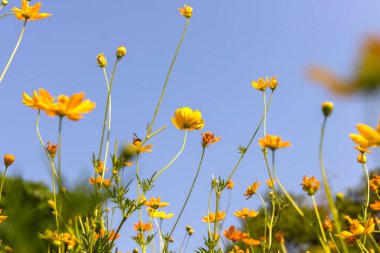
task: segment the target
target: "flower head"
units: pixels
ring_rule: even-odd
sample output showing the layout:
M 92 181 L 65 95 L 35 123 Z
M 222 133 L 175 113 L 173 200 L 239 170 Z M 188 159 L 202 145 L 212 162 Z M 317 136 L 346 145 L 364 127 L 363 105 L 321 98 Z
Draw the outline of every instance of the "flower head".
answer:
M 322 224 L 324 230 L 329 231 L 327 232 L 332 232 L 333 226 L 333 221 L 327 216 L 326 216 Z
M 256 192 L 260 186 L 262 184 L 257 181 L 254 182 L 254 183 L 247 188 L 245 194 L 244 192 L 244 196 L 248 197 L 247 198 L 247 199 L 251 198 L 255 193 L 256 195 Z
M 234 226 L 230 226 L 229 229 L 225 230 L 223 233 L 225 237 L 233 242 L 239 241 L 243 241 L 241 240 L 248 238 L 248 234 L 238 230 L 236 230 Z
M 27 0 L 22 0 L 22 4 L 21 9 L 15 7 L 11 9 L 14 13 L 16 18 L 20 20 L 26 20 L 24 21 L 33 20 L 37 20 L 46 18 L 52 15 L 53 14 L 47 13 L 39 13 L 39 11 L 41 7 L 41 3 L 39 2 L 38 2 L 33 6 L 29 6 L 27 2 Z
M 153 225 L 150 223 L 143 223 L 139 221 L 139 222 L 134 224 L 134 230 L 135 230 L 139 232 L 143 232 L 153 229 Z
M 53 158 L 56 156 L 56 153 L 58 149 L 58 145 L 56 144 L 52 144 L 51 142 L 47 142 L 47 145 L 46 150 L 52 159 Z
M 105 68 L 107 65 L 107 60 L 104 54 L 105 53 L 101 53 L 97 55 L 97 63 L 100 68 Z
M 271 189 L 275 188 L 274 187 L 274 181 L 272 179 L 268 179 L 266 182 L 268 187 Z
M 145 201 L 144 205 L 149 207 L 153 209 L 157 209 L 161 207 L 165 207 L 169 205 L 169 203 L 165 202 L 161 202 L 161 201 L 160 197 L 156 198 L 152 197 L 149 201 Z
M 179 8 L 179 11 L 181 15 L 189 19 L 190 18 L 191 18 L 193 13 L 193 9 L 192 7 L 188 5 L 184 5 L 184 7 L 183 8 Z
M 202 136 L 202 147 L 205 148 L 214 143 L 220 141 L 220 137 L 215 137 L 214 134 L 208 131 L 206 132 L 201 134 Z
M 15 156 L 10 154 L 5 154 L 4 157 L 4 165 L 7 167 L 11 166 L 13 163 L 15 159 Z
M 227 181 L 227 187 L 226 185 L 227 189 L 232 190 L 234 186 L 235 183 L 234 182 L 232 179 L 229 179 L 228 183 Z
M 234 214 L 236 217 L 245 219 L 250 218 L 254 218 L 259 215 L 259 212 L 257 212 L 254 210 L 249 210 L 249 208 L 244 208 L 241 210 L 237 210 Z
M 332 102 L 327 101 L 323 103 L 322 104 L 322 111 L 325 117 L 326 117 L 330 116 L 333 110 L 334 106 Z
M 259 145 L 263 148 L 268 148 L 274 151 L 275 150 L 281 148 L 289 147 L 291 146 L 290 142 L 286 141 L 282 141 L 282 140 L 279 136 L 267 135 L 263 138 L 259 139 Z
M 380 211 L 380 201 L 375 201 L 375 203 L 374 204 L 370 204 L 371 209 L 375 211 Z
M 308 179 L 305 175 L 303 178 L 302 187 L 302 189 L 310 196 L 316 195 L 315 194 L 318 190 L 320 186 L 320 182 L 313 176 L 309 178 Z
M 136 154 L 138 154 L 148 152 L 148 153 L 152 153 L 151 147 L 152 149 L 153 145 L 154 144 L 145 145 L 147 146 L 142 146 L 142 142 L 141 139 L 137 138 L 133 138 L 133 143 L 127 146 L 126 150 L 128 154 L 129 153 L 133 155 Z
M 257 90 L 261 91 L 265 91 L 267 87 L 267 83 L 263 78 L 259 78 L 257 81 L 253 80 L 252 83 L 252 87 L 256 89 Z
M 108 187 L 112 185 L 111 180 L 112 179 L 102 179 L 101 175 L 100 177 L 99 175 L 96 179 L 91 177 L 90 179 L 89 177 L 89 180 L 90 184 L 94 185 L 99 188 L 102 187 Z
M 173 217 L 175 215 L 172 213 L 167 213 L 163 211 L 158 211 L 157 209 L 149 208 L 147 210 L 149 216 L 156 218 L 165 219 L 169 219 Z
M 220 221 L 224 219 L 226 214 L 225 215 L 225 211 L 219 212 L 219 210 L 215 216 L 215 213 L 209 213 L 208 215 L 204 216 L 203 217 L 202 221 L 208 223 L 210 223 Z
M 375 192 L 377 192 L 380 187 L 380 176 L 379 176 L 375 174 L 374 174 L 370 180 L 369 182 L 371 190 Z
M 350 134 L 350 138 L 362 148 L 366 149 L 368 148 L 372 148 L 380 146 L 380 123 L 377 127 L 377 129 L 373 129 L 373 128 L 367 125 L 363 124 L 357 124 L 357 129 L 359 133 L 360 134 Z
M 204 121 L 202 118 L 201 112 L 197 111 L 199 110 L 194 110 L 194 112 L 191 108 L 187 107 L 183 107 L 178 109 L 175 111 L 174 117 L 171 118 L 174 125 L 177 129 L 182 130 L 199 130 L 203 128 L 204 126 Z
M 125 47 L 123 46 L 121 46 L 117 48 L 116 55 L 117 59 L 119 60 L 124 57 L 127 53 L 127 51 Z
M 43 89 L 39 89 L 38 92 L 36 91 L 33 92 L 33 97 L 30 97 L 28 94 L 24 92 L 23 94 L 23 98 L 22 103 L 29 107 L 33 108 L 38 110 L 41 109 L 41 105 L 45 106 L 52 103 L 54 101 L 54 97 L 51 96 L 49 92 Z
M 345 218 L 348 222 L 350 224 L 349 229 L 349 231 L 342 231 L 339 235 L 340 237 L 344 239 L 349 243 L 355 242 L 356 240 L 357 239 L 363 235 L 367 235 L 372 233 L 374 231 L 375 227 L 375 226 L 373 218 L 372 216 L 365 224 L 356 219 L 352 219 L 348 216 L 345 216 Z

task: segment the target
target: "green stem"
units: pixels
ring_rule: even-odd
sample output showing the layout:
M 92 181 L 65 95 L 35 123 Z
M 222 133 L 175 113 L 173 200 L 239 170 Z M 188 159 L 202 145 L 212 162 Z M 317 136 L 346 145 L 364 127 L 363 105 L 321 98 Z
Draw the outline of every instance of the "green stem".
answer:
M 319 213 L 317 205 L 315 199 L 314 195 L 311 196 L 314 208 L 314 209 L 319 226 L 320 230 L 320 231 L 322 235 L 325 246 L 326 246 L 327 240 L 324 229 L 322 223 Z
M 364 219 L 367 220 L 367 216 L 368 208 L 370 200 L 370 190 L 369 179 L 369 175 L 368 170 L 366 164 L 362 164 L 363 174 L 365 180 L 366 190 L 366 200 L 364 212 Z
M 62 157 L 61 153 L 62 149 L 62 125 L 63 117 L 61 116 L 59 117 L 58 136 L 58 177 L 61 178 L 61 163 Z M 58 190 L 59 209 L 59 214 L 62 214 L 62 198 L 63 188 L 61 184 Z M 57 202 L 56 205 L 58 204 Z
M 267 107 L 266 101 L 266 97 L 265 90 L 261 93 L 263 94 L 264 110 L 264 124 L 263 128 L 264 136 L 266 136 L 266 127 L 267 115 L 267 111 L 266 107 Z
M 5 67 L 5 68 L 2 73 L 0 77 L 0 83 L 1 83 L 12 61 L 20 44 L 24 34 L 26 25 L 27 24 L 27 20 L 25 20 L 24 24 L 23 24 L 21 32 L 15 47 Z
M 379 253 L 380 251 L 380 247 L 378 243 L 376 241 L 372 234 L 369 234 L 369 238 L 370 238 L 373 244 L 377 250 Z
M 214 252 L 214 249 L 216 245 L 216 243 L 215 239 L 217 230 L 218 220 L 219 203 L 220 198 L 220 194 L 219 192 L 215 192 L 216 196 L 215 194 L 216 201 L 215 206 L 215 213 L 214 228 L 212 238 L 213 243 L 212 246 L 212 252 Z
M 308 221 L 308 220 L 300 208 L 296 203 L 291 196 L 286 190 L 284 186 L 282 184 L 278 177 L 276 177 L 276 180 L 279 186 L 287 198 L 299 214 L 302 217 L 306 220 Z
M 332 232 L 329 232 L 329 236 L 335 247 L 337 253 L 340 253 L 340 251 L 331 233 Z
M 266 149 L 263 149 L 263 153 L 265 161 L 268 174 L 270 178 L 271 182 L 273 182 L 273 192 L 276 199 L 277 197 L 276 189 L 275 185 L 275 182 L 272 176 L 271 170 L 268 162 L 267 151 Z M 273 162 L 274 164 L 274 159 Z M 274 155 L 274 152 L 273 153 Z
M 268 220 L 267 207 L 265 202 L 261 195 L 258 193 L 255 194 L 260 198 L 258 199 L 260 199 L 264 209 L 264 217 L 265 221 L 264 232 L 264 238 L 267 238 L 267 225 L 266 227 L 267 222 L 269 222 Z M 265 253 L 265 247 L 263 247 L 263 253 Z
M 1 14 L 0 19 L 1 19 L 7 16 L 14 15 L 14 13 L 7 13 L 2 15 Z
M 147 134 L 145 135 L 150 135 L 151 132 L 153 128 L 153 126 L 157 117 L 159 109 L 163 99 L 170 76 L 176 60 L 178 54 L 185 36 L 188 27 L 189 21 L 189 19 L 186 19 L 186 23 L 182 34 L 175 53 L 173 58 L 169 69 L 165 80 L 164 84 L 158 103 L 154 112 L 154 115 L 152 120 L 148 127 Z
M 185 241 L 188 235 L 188 233 L 187 231 L 182 241 L 178 252 L 181 253 L 182 251 L 182 249 L 185 243 Z
M 201 157 L 196 174 L 193 180 L 192 184 L 185 201 L 177 218 L 173 227 L 170 232 L 168 237 L 170 238 L 172 235 L 177 225 L 186 206 L 191 195 L 193 189 L 196 182 L 202 165 L 205 152 L 205 148 L 203 148 Z
M 240 157 L 234 167 L 226 181 L 229 181 L 232 177 L 234 173 L 238 167 L 240 163 L 244 157 L 253 141 L 257 134 L 264 120 L 266 113 L 269 109 L 272 99 L 273 95 L 273 91 L 270 96 L 270 98 L 267 107 L 266 106 L 266 111 L 262 117 L 259 124 L 253 134 L 250 140 L 245 148 L 245 152 L 242 152 L 241 156 Z
M 3 189 L 4 182 L 5 180 L 6 174 L 8 167 L 9 166 L 6 166 L 2 180 L 0 190 L 0 202 L 1 204 Z
M 187 136 L 188 130 L 185 130 L 185 132 L 182 146 L 180 150 L 174 158 L 163 168 L 153 177 L 153 181 L 154 181 L 167 169 L 174 163 L 181 154 L 183 151 L 184 150 L 187 138 Z
M 326 125 L 327 121 L 327 117 L 325 115 L 321 130 L 321 133 L 319 147 L 319 160 L 321 172 L 323 180 L 324 187 L 328 203 L 330 209 L 336 226 L 337 232 L 339 235 L 341 232 L 341 225 L 339 217 L 339 214 L 334 202 L 330 189 L 323 161 L 323 144 Z M 341 237 L 340 240 L 344 253 L 348 253 L 348 250 L 346 245 L 343 239 Z

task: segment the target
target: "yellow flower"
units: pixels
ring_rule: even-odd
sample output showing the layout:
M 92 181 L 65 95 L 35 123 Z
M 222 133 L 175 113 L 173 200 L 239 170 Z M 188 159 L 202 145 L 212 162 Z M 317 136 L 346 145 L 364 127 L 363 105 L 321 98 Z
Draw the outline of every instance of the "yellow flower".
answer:
M 54 100 L 54 99 L 50 94 L 49 92 L 43 89 L 39 89 L 37 94 L 37 91 L 34 91 L 33 96 L 34 97 L 31 97 L 27 94 L 24 91 L 23 96 L 23 98 L 22 103 L 29 107 L 33 108 L 34 109 L 41 109 L 40 103 L 41 104 L 45 105 L 47 104 L 51 104 Z
M 156 209 L 151 208 L 147 208 L 148 215 L 155 218 L 165 219 L 169 219 L 173 217 L 175 215 L 172 213 L 168 213 L 167 215 L 167 213 L 163 211 L 159 211 Z
M 275 188 L 274 187 L 274 183 L 273 180 L 269 179 L 266 181 L 268 187 L 271 189 Z
M 184 4 L 184 8 L 179 8 L 179 11 L 181 15 L 187 18 L 191 18 L 193 13 L 193 8 L 191 6 L 185 5 Z
M 348 222 L 350 224 L 349 229 L 349 231 L 342 231 L 339 236 L 340 237 L 346 240 L 346 242 L 351 243 L 363 235 L 367 235 L 372 233 L 374 231 L 375 227 L 373 217 L 370 218 L 366 224 L 362 224 L 359 220 L 355 219 L 351 219 L 349 216 L 345 216 L 345 218 Z
M 7 167 L 11 166 L 13 163 L 15 159 L 14 155 L 9 154 L 5 154 L 4 157 L 4 165 Z
M 249 186 L 244 194 L 247 198 L 248 199 L 252 197 L 252 195 L 256 194 L 256 192 L 260 186 L 262 184 L 257 181 L 256 181 L 251 185 Z
M 310 196 L 316 195 L 315 194 L 318 190 L 320 186 L 320 184 L 319 180 L 315 179 L 315 177 L 313 176 L 309 178 L 308 179 L 305 175 L 303 178 L 302 187 L 302 189 Z
M 241 210 L 237 210 L 234 214 L 236 217 L 245 219 L 250 218 L 254 218 L 259 215 L 259 212 L 257 212 L 254 210 L 249 210 L 249 208 L 244 208 L 240 211 Z
M 117 48 L 116 55 L 118 60 L 119 60 L 126 55 L 127 51 L 125 47 L 123 46 L 121 46 Z
M 8 216 L 6 216 L 0 215 L 0 220 L 0 224 L 8 218 Z M 0 214 L 2 213 L 2 209 L 0 209 Z
M 106 171 L 109 171 L 107 170 L 109 169 L 104 167 L 104 163 L 101 161 L 99 161 L 95 169 L 98 174 L 101 175 Z
M 329 231 L 327 232 L 332 232 L 333 228 L 333 221 L 327 216 L 326 216 L 322 224 L 324 230 Z
M 150 197 L 150 200 L 145 202 L 144 205 L 149 207 L 153 209 L 157 209 L 161 207 L 165 207 L 169 205 L 169 203 L 165 202 L 161 202 L 161 201 L 160 197 L 156 198 L 152 197 L 151 199 Z
M 238 245 L 234 245 L 231 251 L 228 252 L 231 253 L 249 253 L 249 249 L 247 248 L 246 247 L 246 251 L 245 251 L 241 249 L 240 248 Z
M 379 176 L 375 174 L 374 174 L 370 180 L 369 182 L 371 190 L 375 192 L 377 192 L 380 187 L 380 176 Z
M 208 131 L 206 132 L 201 134 L 202 136 L 202 146 L 205 148 L 214 143 L 220 141 L 220 137 L 215 137 L 214 134 Z
M 332 102 L 327 101 L 323 103 L 322 104 L 322 110 L 323 114 L 327 117 L 330 116 L 333 110 L 334 106 Z
M 234 226 L 230 226 L 229 229 L 225 230 L 223 233 L 225 237 L 233 242 L 239 241 L 243 241 L 241 240 L 248 238 L 248 234 L 238 230 L 236 230 Z
M 252 83 L 252 87 L 256 89 L 256 90 L 265 91 L 267 87 L 267 83 L 263 78 L 259 78 L 257 81 L 253 80 Z
M 126 151 L 127 153 L 133 155 L 148 152 L 148 153 L 152 153 L 152 150 L 149 148 L 152 148 L 153 144 L 145 145 L 147 146 L 142 146 L 142 142 L 141 139 L 137 138 L 133 138 L 133 143 L 127 146 Z
M 203 217 L 202 221 L 208 223 L 220 221 L 224 219 L 226 214 L 225 215 L 225 211 L 219 212 L 219 210 L 215 216 L 215 213 L 209 213 L 208 215 L 204 216 Z
M 276 89 L 278 85 L 278 81 L 277 81 L 276 77 L 271 77 L 269 83 L 267 84 L 269 88 L 272 88 L 270 89 L 274 90 Z
M 275 150 L 281 148 L 289 147 L 291 146 L 290 142 L 286 141 L 282 141 L 282 140 L 279 136 L 267 135 L 263 138 L 259 139 L 259 145 L 263 148 L 268 148 L 274 151 Z
M 97 63 L 100 68 L 105 68 L 107 65 L 107 60 L 104 54 L 105 53 L 101 53 L 97 55 Z
M 204 126 L 204 121 L 202 118 L 201 112 L 197 111 L 199 110 L 194 110 L 194 112 L 191 108 L 187 107 L 182 107 L 184 108 L 180 108 L 175 111 L 174 117 L 171 118 L 174 125 L 177 129 L 182 130 L 199 130 L 203 128 Z
M 24 21 L 32 20 L 34 20 L 32 21 L 41 19 L 46 18 L 52 15 L 53 14 L 47 13 L 39 13 L 39 11 L 41 7 L 41 3 L 39 2 L 38 2 L 33 6 L 28 6 L 27 0 L 22 0 L 22 4 L 21 9 L 15 7 L 11 9 L 14 13 L 16 18 L 20 20 L 26 20 Z
M 229 179 L 228 183 L 227 181 L 227 187 L 226 185 L 227 189 L 232 190 L 234 186 L 235 183 L 234 182 L 232 179 Z
M 372 148 L 380 146 L 380 123 L 377 127 L 377 129 L 373 129 L 373 128 L 367 125 L 363 124 L 357 124 L 357 129 L 359 133 L 360 134 L 350 134 L 350 138 L 356 143 L 360 145 L 364 149 L 368 148 Z

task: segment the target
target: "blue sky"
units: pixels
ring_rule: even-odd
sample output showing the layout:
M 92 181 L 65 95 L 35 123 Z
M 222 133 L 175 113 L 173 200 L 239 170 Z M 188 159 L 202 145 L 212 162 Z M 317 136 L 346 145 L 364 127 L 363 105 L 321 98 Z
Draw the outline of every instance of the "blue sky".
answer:
M 212 175 L 226 178 L 238 158 L 237 146 L 246 144 L 259 121 L 263 110 L 261 94 L 251 87 L 251 80 L 264 76 L 277 76 L 280 84 L 276 91 L 268 117 L 268 133 L 279 135 L 292 142 L 294 147 L 278 151 L 277 162 L 278 176 L 290 191 L 300 192 L 300 183 L 304 175 L 320 177 L 317 155 L 320 128 L 322 121 L 320 105 L 325 99 L 335 102 L 334 115 L 329 119 L 325 145 L 326 168 L 335 192 L 360 182 L 361 168 L 356 163 L 356 153 L 347 134 L 355 131 L 355 123 L 362 122 L 375 125 L 380 112 L 379 93 L 369 97 L 358 96 L 346 99 L 333 96 L 321 87 L 308 80 L 304 70 L 313 63 L 323 64 L 343 76 L 349 76 L 355 66 L 361 44 L 366 36 L 380 33 L 379 3 L 372 1 L 231 1 L 128 1 L 118 0 L 108 1 L 60 1 L 42 1 L 42 11 L 54 14 L 48 19 L 28 23 L 22 44 L 0 88 L 2 115 L 0 153 L 14 153 L 17 159 L 9 174 L 50 184 L 49 167 L 39 144 L 35 131 L 36 112 L 21 103 L 21 92 L 32 93 L 34 89 L 45 88 L 55 95 L 85 91 L 86 96 L 97 103 L 96 109 L 79 122 L 63 121 L 63 169 L 67 183 L 72 186 L 87 179 L 91 174 L 91 154 L 98 151 L 106 92 L 102 71 L 96 64 L 96 54 L 105 52 L 110 67 L 116 47 L 125 45 L 129 53 L 119 64 L 114 84 L 111 140 L 131 141 L 134 132 L 143 137 L 147 122 L 151 119 L 171 60 L 186 20 L 178 12 L 178 8 L 186 4 L 193 5 L 194 11 L 187 34 L 170 80 L 163 104 L 155 126 L 168 125 L 167 129 L 153 140 L 153 153 L 144 155 L 141 172 L 143 177 L 147 177 L 168 163 L 180 148 L 183 134 L 172 125 L 170 119 L 176 109 L 185 106 L 200 110 L 206 123 L 204 128 L 213 132 L 223 139 L 209 149 L 194 193 L 175 234 L 178 245 L 186 225 L 191 224 L 196 230 L 189 248 L 199 246 L 207 227 L 200 219 L 207 211 L 207 195 Z M 181 157 L 159 180 L 156 187 L 147 197 L 158 196 L 172 204 L 166 211 L 178 213 L 196 169 L 201 152 L 200 132 L 190 132 L 187 145 Z M 233 192 L 232 211 L 248 206 L 256 208 L 259 202 L 255 199 L 247 201 L 242 197 L 246 187 L 255 180 L 262 181 L 268 179 L 257 139 L 234 176 L 236 186 Z M 8 16 L 0 21 L 1 39 L 0 67 L 4 66 L 16 42 L 23 22 Z M 41 131 L 45 140 L 56 142 L 58 119 L 42 115 Z M 135 247 L 127 236 L 132 234 L 133 218 L 122 233 L 123 240 L 119 240 L 119 249 L 125 251 Z M 369 160 L 369 167 L 379 165 L 380 161 L 376 152 Z M 230 212 L 225 225 L 237 224 L 237 220 Z M 10 1 L 8 8 L 21 5 L 18 1 Z M 169 221 L 165 228 L 171 228 Z M 226 205 L 226 197 L 221 204 Z

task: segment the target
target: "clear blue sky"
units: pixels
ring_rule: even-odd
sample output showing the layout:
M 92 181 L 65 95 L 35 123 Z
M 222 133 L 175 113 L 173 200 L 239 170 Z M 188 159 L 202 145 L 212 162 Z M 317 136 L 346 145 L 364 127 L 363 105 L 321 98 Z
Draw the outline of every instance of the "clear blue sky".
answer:
M 290 191 L 300 192 L 299 186 L 304 175 L 320 177 L 317 156 L 319 135 L 322 119 L 320 103 L 331 99 L 335 104 L 335 110 L 328 124 L 325 149 L 326 166 L 335 192 L 360 182 L 361 168 L 355 163 L 356 153 L 347 134 L 355 131 L 355 123 L 362 122 L 375 125 L 380 113 L 379 93 L 371 98 L 358 96 L 348 99 L 334 97 L 321 87 L 310 82 L 305 75 L 305 69 L 313 63 L 323 64 L 341 75 L 348 75 L 354 68 L 360 46 L 366 35 L 380 34 L 380 3 L 372 1 L 303 1 L 199 1 L 132 1 L 118 0 L 108 1 L 42 1 L 42 11 L 53 13 L 52 17 L 41 21 L 29 22 L 20 48 L 0 88 L 0 105 L 2 113 L 0 154 L 11 153 L 16 155 L 15 165 L 11 168 L 10 175 L 20 175 L 26 179 L 50 184 L 49 168 L 35 133 L 35 112 L 21 103 L 21 92 L 32 93 L 34 89 L 45 88 L 55 95 L 85 91 L 86 96 L 97 103 L 96 109 L 79 122 L 64 121 L 62 146 L 64 175 L 69 185 L 85 181 L 91 174 L 91 153 L 98 151 L 106 92 L 102 71 L 96 64 L 96 55 L 104 51 L 111 66 L 115 48 L 124 44 L 129 52 L 119 65 L 113 92 L 113 119 L 111 140 L 131 141 L 134 132 L 143 137 L 147 122 L 151 119 L 162 85 L 186 19 L 179 15 L 178 8 L 187 3 L 193 6 L 194 13 L 156 123 L 157 128 L 166 124 L 168 129 L 152 140 L 154 153 L 145 155 L 142 164 L 142 176 L 147 177 L 165 165 L 180 148 L 183 134 L 171 124 L 170 118 L 177 107 L 188 106 L 202 111 L 206 129 L 214 132 L 223 139 L 208 150 L 196 189 L 174 236 L 178 245 L 188 223 L 196 229 L 189 249 L 200 245 L 207 228 L 200 220 L 207 211 L 207 194 L 212 175 L 226 178 L 238 158 L 237 146 L 246 144 L 262 114 L 261 94 L 251 87 L 251 80 L 268 75 L 278 76 L 279 83 L 268 118 L 268 133 L 279 135 L 292 142 L 294 147 L 278 151 L 277 168 L 278 176 Z M 158 196 L 172 204 L 165 211 L 178 213 L 194 174 L 201 152 L 199 131 L 189 133 L 188 143 L 182 157 L 159 179 L 158 184 L 148 196 Z M 263 181 L 267 179 L 263 160 L 256 140 L 234 177 L 236 186 L 233 192 L 232 211 L 245 207 L 257 207 L 259 202 L 254 198 L 246 202 L 243 196 L 246 187 L 256 180 Z M 12 16 L 1 20 L 0 65 L 3 69 L 16 41 L 23 23 Z M 58 119 L 42 116 L 41 131 L 45 140 L 56 142 Z M 119 240 L 119 249 L 125 251 L 136 247 L 127 236 L 132 234 L 133 217 L 127 224 Z M 379 165 L 380 161 L 376 152 L 369 160 L 369 167 Z M 237 219 L 229 212 L 225 226 L 238 223 Z M 10 0 L 8 8 L 20 5 L 19 1 Z M 164 227 L 171 228 L 171 220 Z M 228 201 L 224 198 L 222 206 Z

